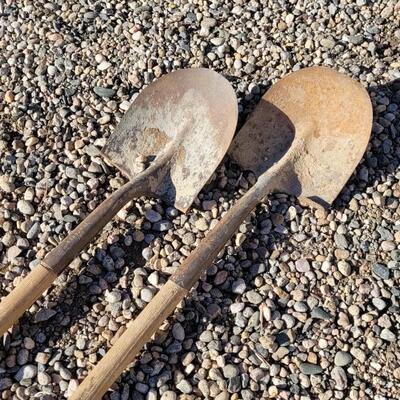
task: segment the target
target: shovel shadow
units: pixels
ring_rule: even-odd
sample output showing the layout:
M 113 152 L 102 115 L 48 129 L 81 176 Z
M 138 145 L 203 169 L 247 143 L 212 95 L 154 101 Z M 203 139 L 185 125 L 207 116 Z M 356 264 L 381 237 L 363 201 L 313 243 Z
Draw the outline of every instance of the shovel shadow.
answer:
M 369 93 L 374 100 L 374 121 L 378 123 L 387 124 L 380 127 L 375 125 L 366 154 L 354 173 L 334 203 L 333 208 L 339 211 L 344 211 L 351 199 L 364 193 L 368 187 L 373 187 L 376 181 L 386 180 L 387 175 L 396 173 L 399 165 L 400 155 L 400 79 L 387 84 L 369 88 Z M 285 244 L 289 252 L 294 245 L 288 241 L 288 234 L 282 233 L 268 233 L 270 239 L 265 243 L 259 242 L 259 236 L 266 226 L 266 222 L 272 218 L 270 213 L 263 205 L 258 207 L 252 218 L 253 223 L 247 225 L 251 231 L 245 234 L 246 238 L 242 245 L 235 248 L 231 243 L 226 247 L 223 257 L 215 261 L 214 265 L 221 267 L 217 271 L 225 270 L 241 278 L 245 281 L 247 291 L 257 287 L 254 282 L 257 276 L 267 273 L 272 279 L 276 271 L 276 267 L 266 267 L 261 271 L 259 266 L 263 264 L 267 265 L 271 255 L 276 249 Z M 197 294 L 196 299 L 190 298 L 186 300 L 186 305 L 191 309 L 197 310 L 196 325 L 186 325 L 188 335 L 198 340 L 200 333 L 207 329 L 212 330 L 219 325 L 227 327 L 225 336 L 235 335 L 235 316 L 230 310 L 230 304 L 237 299 L 238 295 L 232 292 L 233 277 L 229 276 L 223 284 L 218 286 L 219 295 L 214 297 L 219 306 L 219 312 L 217 316 L 211 317 L 205 312 L 210 304 L 209 297 L 202 300 L 206 292 L 201 283 L 196 290 Z M 298 205 L 297 199 L 289 197 L 281 203 L 279 196 L 271 199 L 277 204 L 275 211 L 283 215 L 289 207 Z M 392 101 L 393 116 L 389 116 L 392 120 L 390 125 L 381 120 L 383 105 L 388 102 L 384 98 L 390 97 Z M 262 354 L 262 346 L 257 345 L 257 340 L 261 335 L 259 322 L 253 329 L 249 331 L 255 350 Z M 307 337 L 305 332 L 300 330 L 293 345 L 298 346 Z M 288 307 L 278 301 L 278 310 L 282 315 L 287 313 Z M 212 286 L 216 274 L 206 276 L 206 282 Z M 283 327 L 279 334 L 279 341 L 287 338 L 286 331 Z M 278 363 L 267 355 L 260 355 L 269 358 L 271 364 Z M 238 264 L 232 264 L 236 258 Z M 245 302 L 246 306 L 255 307 Z M 394 200 L 388 198 L 387 203 Z M 288 344 L 279 344 L 284 347 Z M 350 388 L 350 377 L 348 376 Z M 236 272 L 240 268 L 240 273 Z

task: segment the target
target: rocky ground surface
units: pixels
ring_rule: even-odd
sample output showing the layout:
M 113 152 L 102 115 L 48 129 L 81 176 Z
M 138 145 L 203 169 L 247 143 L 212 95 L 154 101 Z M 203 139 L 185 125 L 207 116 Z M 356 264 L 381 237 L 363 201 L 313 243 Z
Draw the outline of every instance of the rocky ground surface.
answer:
M 398 338 L 400 327 L 400 181 L 400 82 L 400 8 L 395 0 L 314 1 L 252 0 L 113 1 L 4 1 L 0 5 L 0 248 L 2 260 L 0 294 L 4 296 L 78 223 L 126 179 L 100 157 L 99 150 L 140 89 L 168 71 L 185 67 L 208 67 L 220 72 L 230 80 L 238 95 L 241 124 L 267 87 L 289 72 L 311 65 L 328 65 L 357 79 L 369 90 L 375 113 L 372 137 L 364 159 L 332 208 L 325 212 L 302 207 L 291 197 L 276 194 L 258 207 L 242 226 L 204 278 L 104 398 L 111 399 L 297 399 L 400 399 L 400 351 Z M 15 327 L 3 337 L 0 346 L 0 399 L 61 399 L 67 397 L 168 278 L 214 224 L 253 181 L 253 177 L 237 167 L 227 158 L 185 216 L 157 199 L 142 198 L 130 203 L 43 296 L 34 304 Z

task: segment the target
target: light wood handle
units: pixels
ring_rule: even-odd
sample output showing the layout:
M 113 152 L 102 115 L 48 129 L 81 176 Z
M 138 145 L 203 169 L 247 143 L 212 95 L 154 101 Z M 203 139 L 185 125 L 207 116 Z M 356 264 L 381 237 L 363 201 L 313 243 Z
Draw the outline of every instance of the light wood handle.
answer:
M 57 276 L 53 271 L 47 269 L 43 264 L 39 264 L 22 280 L 12 292 L 1 301 L 0 306 L 0 337 L 4 334 L 7 329 L 15 323 L 18 319 L 41 295 L 51 284 L 55 280 Z
M 140 196 L 146 193 L 144 182 L 138 181 L 134 182 L 130 181 L 113 193 L 105 200 L 93 211 L 63 240 L 43 259 L 48 268 L 53 270 L 58 276 L 73 260 L 93 239 L 101 230 L 127 203 L 134 196 Z
M 170 279 L 180 286 L 189 290 L 191 289 L 205 271 L 211 265 L 218 254 L 224 247 L 229 239 L 233 236 L 241 224 L 254 208 L 261 200 L 260 190 L 258 182 L 242 197 L 235 204 L 224 216 L 202 241 L 198 247 L 186 258 L 176 272 L 172 275 Z
M 103 395 L 119 376 L 123 371 L 135 358 L 145 343 L 149 341 L 152 336 L 158 329 L 164 320 L 168 317 L 183 298 L 187 295 L 188 291 L 169 280 L 159 291 L 146 307 L 133 322 L 129 325 L 127 329 L 101 360 L 89 374 L 73 394 L 68 398 L 71 400 L 100 400 Z
M 55 248 L 45 257 L 40 266 L 34 268 L 11 293 L 1 300 L 0 305 L 0 336 L 35 302 L 45 290 L 47 290 L 57 277 L 70 263 L 87 245 L 95 236 L 115 215 L 123 206 L 135 196 L 140 196 L 148 193 L 149 190 L 147 180 L 149 174 L 146 170 L 144 174 L 138 175 L 136 179 L 127 183 L 116 191 L 102 203 L 83 221 Z

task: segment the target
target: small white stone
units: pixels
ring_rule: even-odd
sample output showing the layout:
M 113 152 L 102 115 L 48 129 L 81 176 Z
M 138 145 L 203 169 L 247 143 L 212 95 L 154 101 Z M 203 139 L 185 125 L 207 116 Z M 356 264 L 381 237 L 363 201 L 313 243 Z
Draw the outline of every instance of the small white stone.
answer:
M 105 295 L 105 298 L 107 302 L 112 304 L 116 303 L 120 301 L 122 296 L 121 297 L 121 292 L 117 290 L 114 290 L 110 292 L 107 291 Z
M 348 276 L 351 274 L 351 265 L 347 262 L 343 260 L 342 260 L 338 262 L 338 269 L 340 273 L 347 277 Z
M 31 203 L 25 200 L 19 200 L 17 203 L 17 209 L 22 213 L 26 215 L 33 215 L 35 212 L 35 210 Z
M 147 302 L 147 303 L 151 301 L 154 295 L 154 290 L 150 288 L 143 288 L 140 293 L 140 297 L 143 301 Z
M 295 262 L 295 266 L 297 271 L 300 272 L 306 272 L 310 271 L 310 266 L 308 260 L 303 258 L 304 259 L 300 259 Z
M 151 285 L 156 286 L 158 285 L 159 281 L 159 276 L 157 271 L 153 271 L 148 277 L 148 281 Z
M 233 65 L 234 69 L 238 70 L 242 68 L 242 61 L 240 60 L 235 60 Z
M 112 64 L 110 62 L 106 61 L 102 61 L 97 67 L 98 70 L 100 71 L 104 71 L 108 69 Z
M 45 372 L 39 372 L 37 376 L 38 383 L 41 385 L 47 385 L 51 383 L 51 377 Z
M 142 35 L 143 35 L 141 31 L 135 31 L 137 32 L 133 33 L 131 37 L 132 37 L 132 40 L 137 41 L 141 39 Z

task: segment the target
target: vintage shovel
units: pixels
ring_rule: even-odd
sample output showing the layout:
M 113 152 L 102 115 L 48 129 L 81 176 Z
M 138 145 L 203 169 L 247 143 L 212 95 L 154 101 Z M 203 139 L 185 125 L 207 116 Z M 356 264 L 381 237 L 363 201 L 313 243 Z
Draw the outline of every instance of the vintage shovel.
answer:
M 232 148 L 232 156 L 243 168 L 253 171 L 258 178 L 256 183 L 225 215 L 222 219 L 183 263 L 179 269 L 167 282 L 95 367 L 72 395 L 72 400 L 98 400 L 131 362 L 143 346 L 189 291 L 256 205 L 272 192 L 281 192 L 296 196 L 317 207 L 327 207 L 333 202 L 359 162 L 367 146 L 372 126 L 372 106 L 366 90 L 358 83 L 346 76 L 327 68 L 313 67 L 289 74 L 269 89 L 235 139 Z
M 109 221 L 133 198 L 145 195 L 159 197 L 183 212 L 187 210 L 203 186 L 211 176 L 225 154 L 231 142 L 237 123 L 237 101 L 235 93 L 228 81 L 217 73 L 206 69 L 184 69 L 167 75 L 154 82 L 140 93 L 108 140 L 102 151 L 103 156 L 121 170 L 130 179 L 127 183 L 111 195 L 98 207 L 31 271 L 12 292 L 2 299 L 0 306 L 0 337 L 51 284 L 64 269 Z M 148 168 L 143 171 L 144 164 L 149 164 Z

